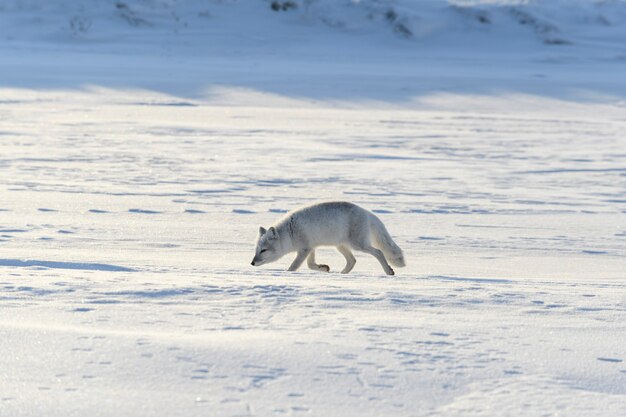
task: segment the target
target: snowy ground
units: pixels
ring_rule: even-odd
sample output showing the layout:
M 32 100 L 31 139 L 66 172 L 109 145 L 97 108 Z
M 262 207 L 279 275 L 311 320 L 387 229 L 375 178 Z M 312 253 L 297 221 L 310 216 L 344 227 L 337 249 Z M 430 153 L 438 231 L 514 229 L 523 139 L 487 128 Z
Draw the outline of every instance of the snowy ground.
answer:
M 273 13 L 268 2 L 74 2 L 6 1 L 0 9 L 0 354 L 0 416 L 238 416 L 297 415 L 330 416 L 624 416 L 626 409 L 626 94 L 623 2 L 578 2 L 559 16 L 555 3 L 535 2 L 526 7 L 477 1 L 462 9 L 441 1 L 419 2 L 309 2 L 309 8 Z M 285 271 L 292 257 L 258 268 L 250 267 L 258 225 L 268 226 L 288 210 L 315 200 L 347 199 L 377 212 L 404 251 L 409 266 L 388 278 L 374 259 L 358 253 L 354 273 L 340 276 L 344 258 L 332 250 L 319 250 L 318 260 L 331 265 L 331 273 Z M 397 17 L 387 16 L 391 4 Z

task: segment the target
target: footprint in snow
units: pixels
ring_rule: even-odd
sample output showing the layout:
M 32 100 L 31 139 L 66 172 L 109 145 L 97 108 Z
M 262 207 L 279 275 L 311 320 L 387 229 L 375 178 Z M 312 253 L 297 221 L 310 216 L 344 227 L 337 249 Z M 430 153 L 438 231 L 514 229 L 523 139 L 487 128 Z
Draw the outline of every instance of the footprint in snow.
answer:
M 140 209 L 134 208 L 136 209 L 131 209 L 127 210 L 131 213 L 148 214 L 161 214 L 161 212 L 152 210 Z
M 582 250 L 582 253 L 592 255 L 599 255 L 608 254 L 608 252 L 607 251 L 597 250 Z
M 87 312 L 95 310 L 92 308 L 80 307 L 72 310 L 74 312 Z
M 617 358 L 599 357 L 598 357 L 597 360 L 605 362 L 618 363 L 624 362 L 622 361 L 624 360 Z
M 509 375 L 521 375 L 522 373 L 522 372 L 515 370 L 504 370 L 504 374 Z
M 194 209 L 185 209 L 184 213 L 195 214 L 202 214 L 206 213 L 205 211 Z

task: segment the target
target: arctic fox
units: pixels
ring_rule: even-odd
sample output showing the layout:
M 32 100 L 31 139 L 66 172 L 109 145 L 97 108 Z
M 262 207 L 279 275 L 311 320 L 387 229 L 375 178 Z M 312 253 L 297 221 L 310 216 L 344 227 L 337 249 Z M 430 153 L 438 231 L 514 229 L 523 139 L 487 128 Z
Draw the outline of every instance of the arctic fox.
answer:
M 257 266 L 276 261 L 287 253 L 296 251 L 297 255 L 288 271 L 296 271 L 306 259 L 308 267 L 314 270 L 329 272 L 329 265 L 318 265 L 315 260 L 315 248 L 319 246 L 335 246 L 348 262 L 341 273 L 349 273 L 354 267 L 356 260 L 350 249 L 372 254 L 380 263 L 387 275 L 395 275 L 389 263 L 398 267 L 405 267 L 405 262 L 402 251 L 393 241 L 380 219 L 370 212 L 352 203 L 346 202 L 325 202 L 304 207 L 288 213 L 276 224 L 268 229 L 260 227 L 254 258 L 250 265 Z

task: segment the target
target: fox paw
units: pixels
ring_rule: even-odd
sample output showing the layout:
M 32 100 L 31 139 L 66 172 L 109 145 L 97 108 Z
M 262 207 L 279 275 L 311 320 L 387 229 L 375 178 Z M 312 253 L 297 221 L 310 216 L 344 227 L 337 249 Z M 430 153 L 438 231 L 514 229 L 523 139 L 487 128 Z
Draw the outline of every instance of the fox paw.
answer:
M 320 271 L 329 272 L 330 270 L 329 266 L 327 265 L 320 265 L 318 266 Z
M 395 273 L 393 269 L 391 268 L 390 267 L 388 271 L 386 271 L 387 276 L 388 275 L 395 275 Z

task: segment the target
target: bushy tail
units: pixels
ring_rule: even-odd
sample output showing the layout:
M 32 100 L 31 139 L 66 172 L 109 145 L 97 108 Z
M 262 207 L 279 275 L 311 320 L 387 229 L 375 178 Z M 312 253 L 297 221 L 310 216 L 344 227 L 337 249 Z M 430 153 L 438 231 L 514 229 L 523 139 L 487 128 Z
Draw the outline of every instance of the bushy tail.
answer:
M 370 215 L 370 226 L 371 236 L 374 246 L 381 250 L 390 264 L 397 267 L 402 267 L 406 266 L 405 260 L 402 251 L 393 240 L 386 229 L 383 223 L 374 215 Z

